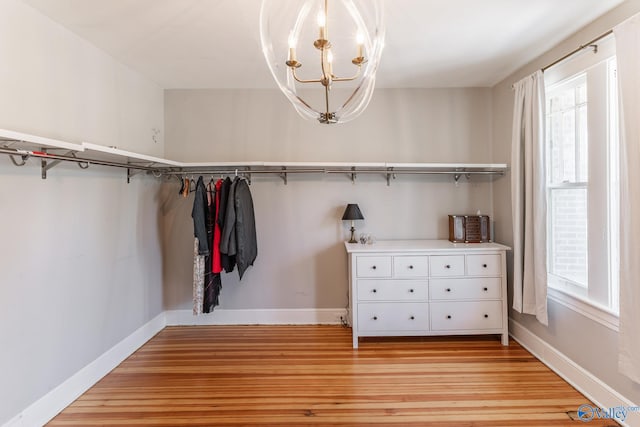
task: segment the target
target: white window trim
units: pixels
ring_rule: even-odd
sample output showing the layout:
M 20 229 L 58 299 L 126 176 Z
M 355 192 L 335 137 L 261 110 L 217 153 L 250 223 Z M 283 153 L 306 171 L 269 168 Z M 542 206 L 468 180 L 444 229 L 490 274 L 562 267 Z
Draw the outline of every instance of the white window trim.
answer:
M 606 307 L 578 295 L 573 294 L 567 291 L 548 286 L 547 291 L 548 299 L 556 302 L 612 330 L 617 332 L 619 329 L 619 315 Z
M 548 283 L 547 290 L 548 299 L 558 303 L 612 330 L 617 332 L 619 328 L 619 314 L 608 307 L 588 298 L 588 296 L 572 292 L 571 288 L 555 281 L 557 283 Z M 615 55 L 615 42 L 612 36 L 598 42 L 598 51 L 587 49 L 582 54 L 573 56 L 569 59 L 545 71 L 545 82 L 548 88 L 561 82 L 570 76 L 584 71 L 605 58 Z M 546 277 L 549 282 L 554 281 L 550 274 Z

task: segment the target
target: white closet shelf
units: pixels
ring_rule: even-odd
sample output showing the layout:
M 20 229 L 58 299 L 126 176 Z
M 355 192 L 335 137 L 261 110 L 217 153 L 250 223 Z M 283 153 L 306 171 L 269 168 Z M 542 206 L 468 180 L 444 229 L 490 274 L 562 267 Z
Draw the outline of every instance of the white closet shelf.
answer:
M 79 152 L 84 151 L 84 147 L 80 144 L 71 143 L 63 141 L 16 132 L 8 130 L 0 129 L 0 146 L 5 147 L 17 146 L 19 149 L 32 151 L 33 150 L 42 151 L 45 149 L 62 149 L 70 151 Z
M 77 144 L 38 136 L 0 129 L 0 154 L 8 155 L 16 166 L 23 166 L 30 157 L 41 158 L 42 177 L 46 179 L 46 172 L 61 161 L 75 162 L 84 169 L 93 164 L 127 169 L 127 179 L 140 172 L 152 173 L 157 176 L 164 175 L 205 174 L 233 173 L 247 175 L 264 173 L 277 174 L 287 183 L 287 176 L 291 173 L 346 173 L 354 182 L 357 174 L 366 173 L 382 174 L 386 176 L 387 184 L 398 174 L 451 174 L 457 182 L 461 176 L 482 175 L 503 175 L 507 169 L 507 164 L 483 163 L 408 163 L 386 162 L 288 162 L 254 161 L 200 162 L 180 162 L 86 142 Z M 19 156 L 21 160 L 15 160 Z
M 104 146 L 91 143 L 83 142 L 82 145 L 87 156 L 97 160 L 104 160 L 116 162 L 123 162 L 129 164 L 145 164 L 149 166 L 155 166 L 180 167 L 181 163 L 165 159 L 132 152 L 123 150 L 113 147 Z

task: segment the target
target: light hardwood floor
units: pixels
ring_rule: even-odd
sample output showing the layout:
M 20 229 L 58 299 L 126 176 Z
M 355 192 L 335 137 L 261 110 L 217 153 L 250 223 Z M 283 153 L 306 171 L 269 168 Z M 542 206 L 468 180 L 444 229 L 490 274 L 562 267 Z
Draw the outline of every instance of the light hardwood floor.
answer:
M 509 347 L 502 347 L 497 337 L 473 337 L 364 339 L 357 350 L 352 350 L 350 329 L 332 326 L 195 326 L 166 328 L 50 422 L 49 426 L 306 426 L 438 426 L 443 427 L 486 426 L 608 426 L 616 423 L 594 420 L 586 424 L 567 415 L 589 401 L 512 340 Z

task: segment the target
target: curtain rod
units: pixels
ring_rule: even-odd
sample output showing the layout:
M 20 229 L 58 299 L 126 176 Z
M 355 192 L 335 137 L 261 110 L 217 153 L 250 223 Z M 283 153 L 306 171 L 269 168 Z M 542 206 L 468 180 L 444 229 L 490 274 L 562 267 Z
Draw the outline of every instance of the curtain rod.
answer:
M 595 43 L 605 37 L 613 33 L 612 28 L 606 32 L 593 39 L 582 45 L 565 55 L 542 68 L 542 71 L 546 71 L 549 68 L 561 62 Z

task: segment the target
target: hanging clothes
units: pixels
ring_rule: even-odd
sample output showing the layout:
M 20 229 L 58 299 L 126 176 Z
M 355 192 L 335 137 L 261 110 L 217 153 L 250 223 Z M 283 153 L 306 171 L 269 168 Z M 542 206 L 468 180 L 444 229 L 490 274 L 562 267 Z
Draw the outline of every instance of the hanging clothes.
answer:
M 219 217 L 221 213 L 221 196 L 220 192 L 223 184 L 223 180 L 221 179 L 216 182 L 215 187 L 215 212 L 213 224 L 214 230 L 213 246 L 213 250 L 212 269 L 213 273 L 220 273 L 222 270 L 220 246 L 221 236 L 221 229 L 219 223 Z
M 257 243 L 254 211 L 251 193 L 250 192 L 248 182 L 240 177 L 236 177 L 233 181 L 230 187 L 227 199 L 227 204 L 220 248 L 221 252 L 231 256 L 235 256 L 235 261 L 238 267 L 238 271 L 240 280 L 248 267 L 253 264 L 257 256 Z
M 205 264 L 205 256 L 199 254 L 199 241 L 196 236 L 194 239 L 194 257 L 193 280 L 193 314 L 198 315 L 202 313 L 204 300 Z
M 192 212 L 192 216 L 194 223 L 194 235 L 198 238 L 199 244 L 198 251 L 199 255 L 208 255 L 210 251 L 210 246 L 207 234 L 208 230 L 207 224 L 208 208 L 209 202 L 208 204 L 207 190 L 205 186 L 203 178 L 200 176 L 196 184 L 195 197 Z
M 209 313 L 213 311 L 215 306 L 219 305 L 219 296 L 221 288 L 221 278 L 219 272 L 214 274 L 213 269 L 214 250 L 211 250 L 205 260 L 205 279 L 204 292 L 203 313 Z M 207 189 L 208 212 L 206 220 L 207 235 L 209 247 L 213 249 L 214 241 L 214 235 L 216 212 L 216 204 L 215 189 L 212 183 L 209 183 Z
M 241 280 L 247 268 L 253 264 L 257 256 L 257 243 L 253 203 L 248 183 L 244 178 L 237 177 L 232 181 L 229 177 L 205 185 L 202 176 L 195 185 L 196 191 L 192 215 L 194 222 L 194 265 L 193 286 L 194 314 L 211 313 L 218 304 L 222 285 L 221 271 L 231 272 L 238 264 L 238 273 Z
M 221 253 L 225 254 L 230 257 L 235 257 L 236 253 L 236 249 L 235 226 L 236 222 L 235 201 L 235 190 L 240 178 L 236 177 L 231 184 L 228 191 L 226 208 L 224 214 L 225 217 L 224 222 L 224 227 L 222 231 L 220 246 Z
M 192 209 L 192 216 L 194 224 L 194 255 L 193 278 L 193 314 L 197 315 L 202 313 L 205 281 L 206 280 L 205 269 L 206 258 L 210 252 L 210 246 L 208 242 L 207 227 L 206 221 L 208 214 L 208 202 L 205 184 L 201 176 L 196 184 L 194 203 Z M 184 184 L 188 180 L 182 180 L 183 186 L 181 190 L 182 196 L 189 186 Z
M 236 261 L 238 269 L 240 280 L 247 268 L 253 264 L 257 256 L 257 241 L 254 210 L 252 198 L 248 183 L 245 179 L 239 179 L 236 185 L 234 196 L 235 212 L 236 222 L 235 226 L 236 246 Z
M 219 213 L 217 222 L 221 231 L 221 237 L 220 242 L 222 245 L 222 237 L 225 224 L 227 206 L 229 193 L 232 182 L 230 178 L 226 177 L 223 181 L 219 191 L 220 195 L 220 202 Z M 235 256 L 228 254 L 220 250 L 221 265 L 225 272 L 229 273 L 233 271 L 235 267 Z

